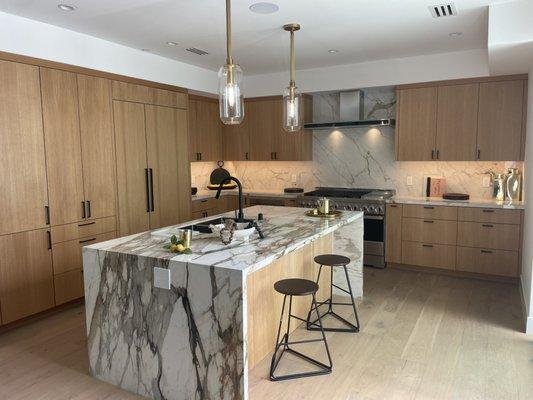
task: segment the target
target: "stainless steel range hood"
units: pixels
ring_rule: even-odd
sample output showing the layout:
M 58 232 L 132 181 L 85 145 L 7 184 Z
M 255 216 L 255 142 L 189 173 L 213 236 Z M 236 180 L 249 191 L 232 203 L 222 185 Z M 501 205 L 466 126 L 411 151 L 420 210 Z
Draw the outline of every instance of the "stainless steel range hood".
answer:
M 340 128 L 359 127 L 382 126 L 395 125 L 395 119 L 364 119 L 365 114 L 364 105 L 364 93 L 360 90 L 345 92 L 339 92 L 339 119 L 334 121 L 305 123 L 303 128 L 310 129 L 323 129 Z

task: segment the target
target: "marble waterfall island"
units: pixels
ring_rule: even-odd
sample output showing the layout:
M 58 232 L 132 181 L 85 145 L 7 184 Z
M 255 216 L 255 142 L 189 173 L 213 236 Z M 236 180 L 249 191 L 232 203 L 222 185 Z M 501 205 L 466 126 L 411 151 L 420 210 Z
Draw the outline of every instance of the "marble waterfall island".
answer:
M 235 400 L 248 398 L 248 371 L 273 350 L 282 297 L 273 290 L 273 281 L 287 277 L 300 277 L 315 279 L 318 267 L 313 263 L 313 255 L 336 251 L 351 257 L 350 276 L 355 291 L 362 294 L 363 213 L 346 211 L 339 219 L 327 220 L 304 216 L 305 209 L 267 206 L 255 206 L 244 210 L 249 218 L 263 212 L 266 219 L 261 226 L 266 238 L 252 237 L 251 241 L 232 243 L 225 247 L 215 235 L 203 234 L 194 237 L 191 244 L 192 255 L 173 255 L 163 248 L 171 232 L 189 223 L 152 232 L 146 232 L 85 247 L 83 253 L 89 362 L 92 376 L 151 399 L 185 400 L 194 399 L 220 399 Z M 170 277 L 170 289 L 154 287 L 154 273 L 158 267 Z M 294 300 L 292 312 L 306 316 L 310 302 L 303 298 Z M 325 298 L 329 290 L 329 274 L 322 274 L 318 299 Z

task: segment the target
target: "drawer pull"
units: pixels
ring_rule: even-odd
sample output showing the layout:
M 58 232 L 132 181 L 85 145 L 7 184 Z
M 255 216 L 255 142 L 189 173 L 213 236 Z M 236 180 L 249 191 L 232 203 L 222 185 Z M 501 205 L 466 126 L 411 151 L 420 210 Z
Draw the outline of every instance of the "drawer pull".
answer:
M 47 235 L 47 248 L 48 250 L 52 250 L 52 244 L 51 231 L 46 231 Z
M 487 213 L 492 213 L 495 211 L 491 209 L 483 209 L 482 212 Z
M 427 244 L 422 244 L 422 247 L 431 248 L 433 248 L 433 245 Z
M 397 208 L 397 205 L 393 204 L 388 205 L 393 208 Z
M 491 228 L 495 226 L 491 224 L 483 224 L 482 226 L 487 228 Z
M 78 224 L 78 227 L 82 227 L 92 225 L 96 223 L 95 221 L 92 222 L 80 224 Z
M 432 220 L 425 220 L 422 222 L 427 223 L 434 223 L 434 221 Z
M 424 206 L 424 209 L 429 209 L 433 210 L 435 208 L 432 206 Z
M 493 252 L 489 250 L 481 250 L 481 253 L 492 254 Z
M 79 241 L 80 244 L 91 242 L 96 240 L 96 238 L 90 238 L 92 239 L 88 239 Z

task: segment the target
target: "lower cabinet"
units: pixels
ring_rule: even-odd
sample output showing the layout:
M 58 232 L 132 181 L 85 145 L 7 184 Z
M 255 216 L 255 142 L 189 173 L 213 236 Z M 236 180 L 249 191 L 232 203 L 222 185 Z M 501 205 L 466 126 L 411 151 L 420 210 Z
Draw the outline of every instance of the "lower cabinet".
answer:
M 0 304 L 2 320 L 2 325 L 48 309 L 54 307 L 54 290 L 50 230 L 42 229 L 7 235 L 0 237 Z
M 515 278 L 519 276 L 522 222 L 522 211 L 485 208 L 437 206 L 403 204 L 387 204 L 386 245 L 386 261 L 390 263 L 410 265 L 480 274 Z
M 219 199 L 213 198 L 194 200 L 192 202 L 192 220 L 199 219 L 239 209 L 238 208 L 238 195 L 223 195 Z

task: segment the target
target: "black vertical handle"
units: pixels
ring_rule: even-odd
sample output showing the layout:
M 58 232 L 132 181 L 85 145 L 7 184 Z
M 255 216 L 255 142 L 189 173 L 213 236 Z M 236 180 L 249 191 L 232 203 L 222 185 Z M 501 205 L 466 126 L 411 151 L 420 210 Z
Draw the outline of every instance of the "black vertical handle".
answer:
M 432 150 L 431 153 L 431 158 L 432 160 L 435 159 L 435 150 Z
M 245 152 L 245 160 L 249 160 L 249 153 L 247 152 Z
M 45 206 L 44 209 L 45 207 L 45 224 L 48 225 L 50 224 L 50 211 L 49 206 Z
M 150 212 L 151 208 L 150 207 L 150 197 L 149 178 L 149 173 L 148 168 L 145 168 L 145 174 L 146 192 L 146 198 L 147 204 L 146 211 L 149 212 Z
M 85 201 L 83 201 L 81 202 L 82 206 L 82 218 L 85 219 L 86 217 L 86 210 Z
M 439 157 L 440 152 L 438 148 L 436 151 L 436 158 L 438 161 Z
M 202 159 L 202 154 L 200 151 L 199 156 L 199 161 L 203 160 Z
M 154 197 L 153 176 L 153 169 L 149 167 L 150 188 L 150 194 L 151 212 L 155 212 Z
M 50 250 L 52 250 L 52 245 L 51 232 L 49 231 L 47 231 L 47 241 L 48 245 L 47 249 Z
M 87 218 L 91 218 L 91 203 L 88 199 L 86 202 L 87 206 Z
M 478 149 L 477 152 L 477 158 L 479 161 L 480 157 L 480 149 Z

